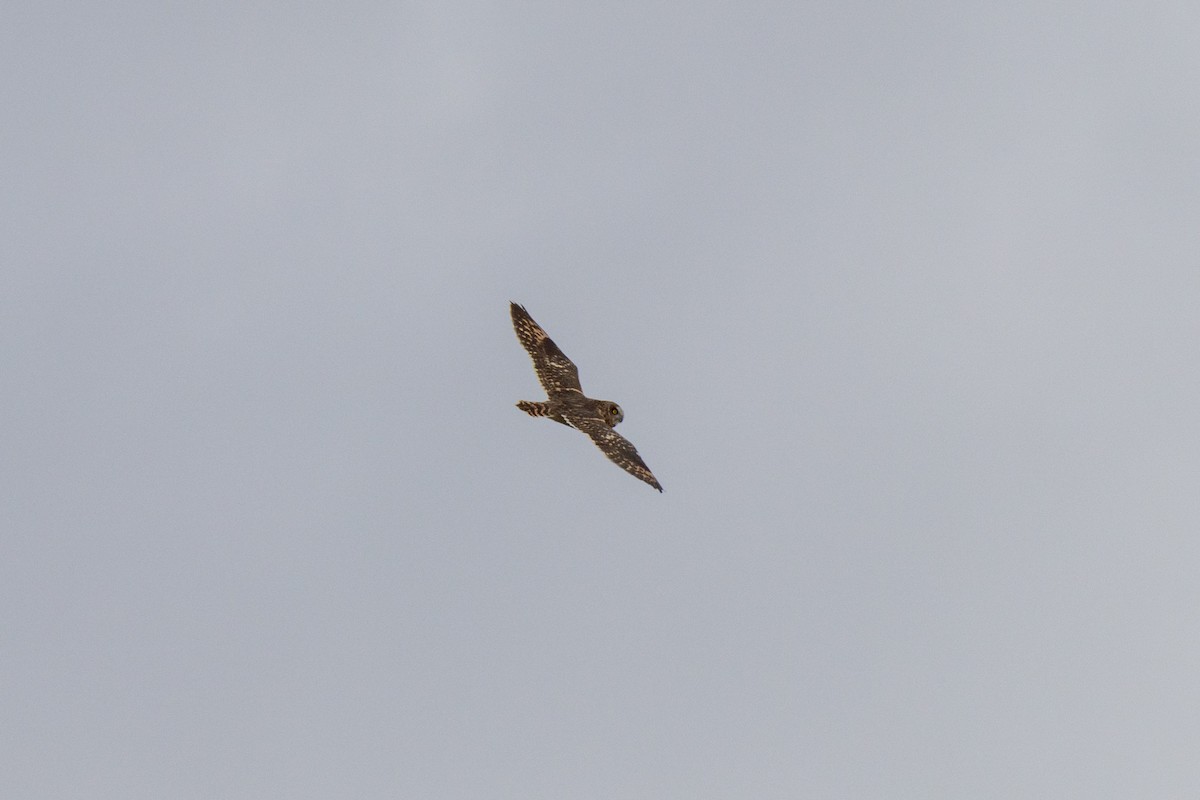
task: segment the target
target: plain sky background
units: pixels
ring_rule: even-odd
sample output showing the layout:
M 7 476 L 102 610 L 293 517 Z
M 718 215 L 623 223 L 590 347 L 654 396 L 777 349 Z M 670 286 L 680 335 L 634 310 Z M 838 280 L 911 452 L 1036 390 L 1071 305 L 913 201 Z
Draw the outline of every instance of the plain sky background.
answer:
M 5 798 L 679 798 L 1197 798 L 1200 787 L 1200 5 L 1180 2 L 954 3 L 5 2 L 0 15 L 0 792 Z M 522 302 L 580 367 L 585 391 L 623 404 L 627 435 L 665 486 L 662 496 L 608 463 L 584 436 L 512 407 L 541 393 L 508 321 L 508 301 Z

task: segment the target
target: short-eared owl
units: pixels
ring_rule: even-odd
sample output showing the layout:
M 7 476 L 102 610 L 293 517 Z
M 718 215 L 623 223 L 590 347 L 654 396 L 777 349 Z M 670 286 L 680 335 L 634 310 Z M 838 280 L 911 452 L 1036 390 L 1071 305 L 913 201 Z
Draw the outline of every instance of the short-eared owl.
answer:
M 581 431 L 588 435 L 607 457 L 623 469 L 661 492 L 662 488 L 630 442 L 612 429 L 623 420 L 623 411 L 617 403 L 588 398 L 583 394 L 576 366 L 558 347 L 521 305 L 510 303 L 511 317 L 518 338 L 530 355 L 539 380 L 549 397 L 542 402 L 520 401 L 515 405 L 532 416 L 547 417 Z

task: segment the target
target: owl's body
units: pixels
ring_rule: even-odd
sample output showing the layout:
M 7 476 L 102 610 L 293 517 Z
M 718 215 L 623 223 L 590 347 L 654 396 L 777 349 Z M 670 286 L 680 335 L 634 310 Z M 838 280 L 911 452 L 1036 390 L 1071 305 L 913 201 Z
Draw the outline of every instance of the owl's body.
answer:
M 510 303 L 510 310 L 514 327 L 518 338 L 529 354 L 540 382 L 549 397 L 544 401 L 519 401 L 516 406 L 532 416 L 549 418 L 587 434 L 609 459 L 626 471 L 662 492 L 662 488 L 630 442 L 612 429 L 623 420 L 623 411 L 617 403 L 589 398 L 583 394 L 576 367 L 521 305 Z
M 548 418 L 570 427 L 574 427 L 567 419 L 568 417 L 599 418 L 603 419 L 616 404 L 606 401 L 595 400 L 579 395 L 567 395 L 566 397 L 544 401 L 519 401 L 516 406 L 531 416 Z

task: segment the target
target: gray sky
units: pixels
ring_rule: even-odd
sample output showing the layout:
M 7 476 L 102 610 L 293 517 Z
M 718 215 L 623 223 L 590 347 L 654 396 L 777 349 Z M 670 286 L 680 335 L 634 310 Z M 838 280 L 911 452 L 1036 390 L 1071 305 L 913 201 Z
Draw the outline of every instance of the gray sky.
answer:
M 1193 3 L 704 4 L 276 3 L 15 3 L 0 11 L 0 412 L 0 796 L 28 798 L 1083 798 L 1200 796 L 1200 324 L 1200 9 Z M 508 321 L 508 300 L 521 302 L 580 366 L 585 390 L 624 405 L 623 427 L 664 485 L 662 496 L 611 465 L 582 435 L 513 408 L 540 391 Z

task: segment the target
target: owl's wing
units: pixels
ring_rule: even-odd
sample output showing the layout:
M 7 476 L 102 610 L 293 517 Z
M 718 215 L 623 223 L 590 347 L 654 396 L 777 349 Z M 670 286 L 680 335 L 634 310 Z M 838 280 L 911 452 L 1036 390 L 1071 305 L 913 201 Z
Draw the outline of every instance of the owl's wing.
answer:
M 513 325 L 518 338 L 532 359 L 539 381 L 550 397 L 566 392 L 575 392 L 582 393 L 577 367 L 558 347 L 522 306 L 515 303 L 509 303 Z
M 627 472 L 652 486 L 660 492 L 664 490 L 639 455 L 634 445 L 599 418 L 582 418 L 567 415 L 566 419 L 569 424 L 588 435 L 592 440 L 608 458 Z

